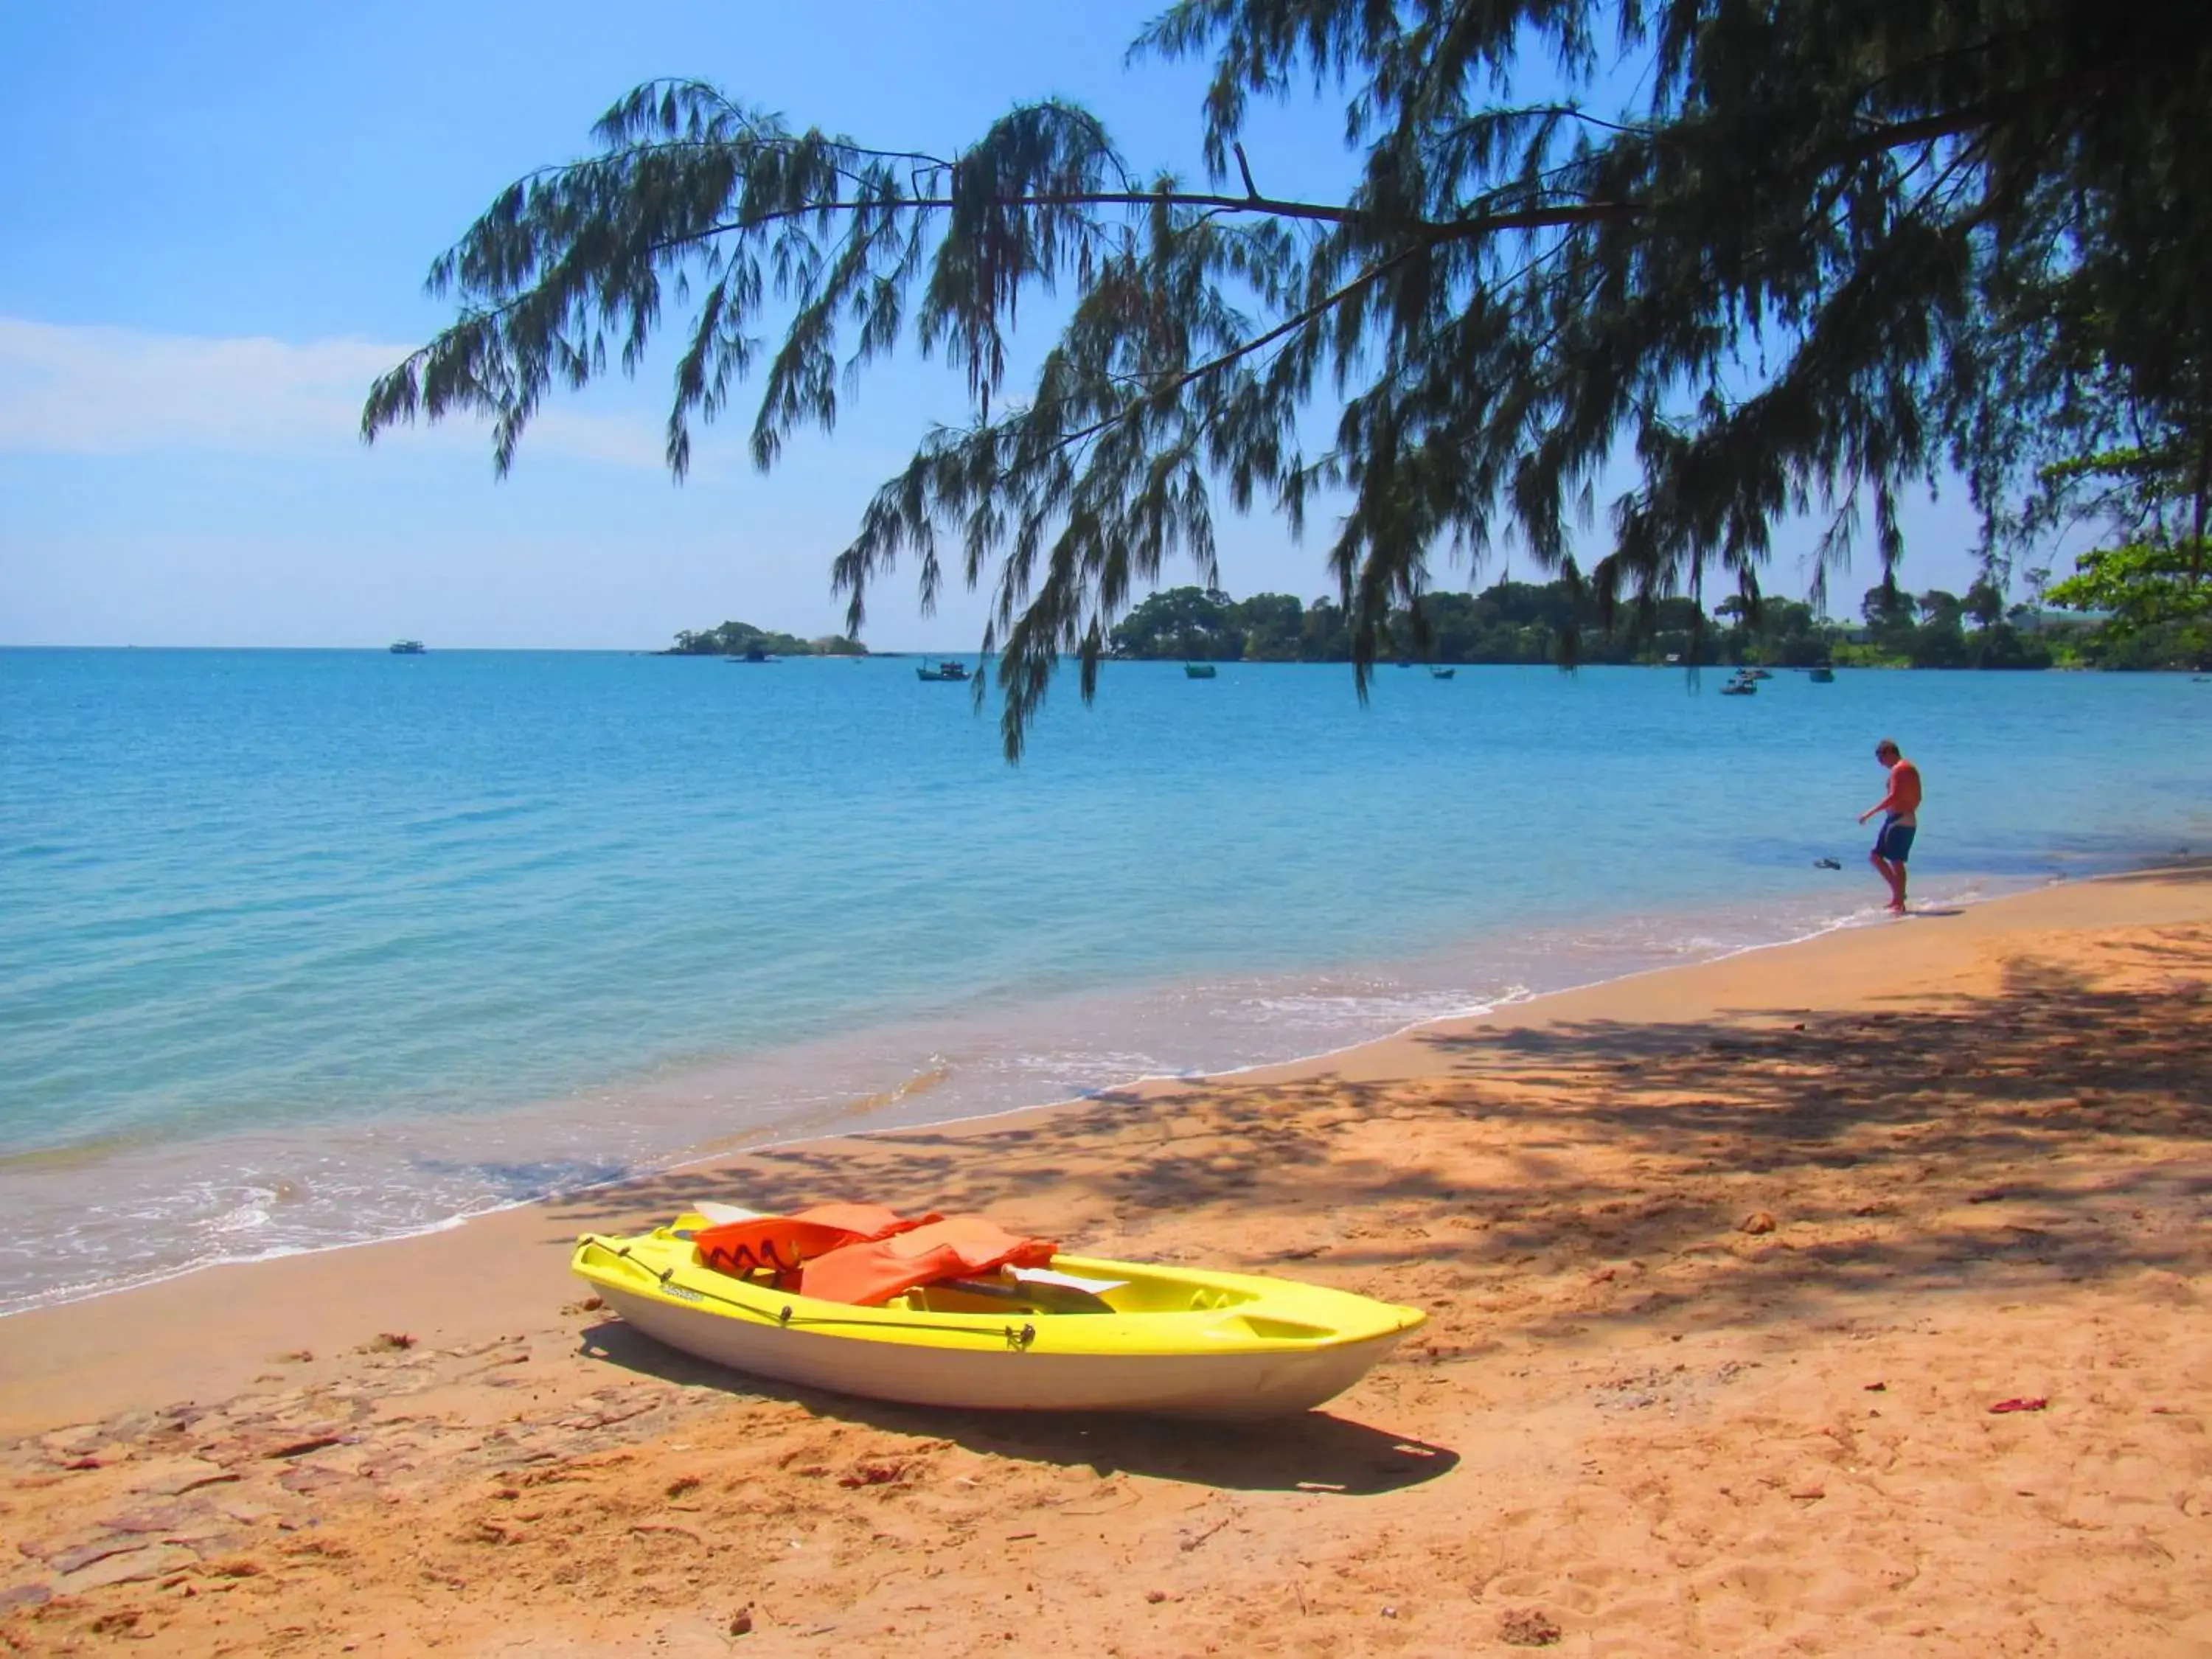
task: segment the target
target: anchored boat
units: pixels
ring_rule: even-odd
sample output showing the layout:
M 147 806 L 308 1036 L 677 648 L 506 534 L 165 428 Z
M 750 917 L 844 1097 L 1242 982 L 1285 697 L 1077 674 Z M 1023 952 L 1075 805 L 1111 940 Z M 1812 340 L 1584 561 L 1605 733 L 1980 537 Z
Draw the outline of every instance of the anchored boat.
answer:
M 965 663 L 957 659 L 944 659 L 933 665 L 926 663 L 916 669 L 918 679 L 924 682 L 965 682 L 970 678 L 970 672 Z
M 571 1265 L 624 1320 L 670 1346 L 755 1376 L 856 1395 L 933 1407 L 1127 1413 L 1235 1419 L 1303 1413 L 1346 1389 L 1427 1317 L 1421 1310 L 1291 1280 L 1063 1255 L 1049 1241 L 1018 1240 L 975 1218 L 893 1223 L 889 1237 L 860 1237 L 811 1218 L 848 1219 L 867 1206 L 832 1205 L 787 1218 L 705 1204 L 646 1235 L 580 1237 Z M 981 1228 L 1013 1245 L 989 1268 L 977 1267 L 973 1237 Z

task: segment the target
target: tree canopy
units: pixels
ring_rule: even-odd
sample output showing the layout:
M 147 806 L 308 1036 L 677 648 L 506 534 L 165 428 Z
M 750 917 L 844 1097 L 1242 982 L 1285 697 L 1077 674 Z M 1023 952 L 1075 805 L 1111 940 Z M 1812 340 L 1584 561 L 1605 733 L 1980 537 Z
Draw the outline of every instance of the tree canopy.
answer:
M 2072 459 L 2045 468 L 2028 514 L 2055 522 L 2087 519 L 2100 524 L 2105 544 L 2077 557 L 2075 574 L 2048 587 L 2045 598 L 2062 607 L 2100 614 L 2114 659 L 2136 665 L 2212 667 L 2212 584 L 2206 581 L 2208 538 L 2200 468 L 2205 464 L 2203 446 L 2172 434 L 2157 447 L 2131 447 Z
M 1057 100 L 1018 106 L 957 154 L 933 155 L 797 128 L 696 81 L 638 87 L 599 122 L 599 153 L 514 183 L 431 269 L 457 319 L 371 389 L 363 432 L 460 410 L 489 414 L 501 470 L 548 393 L 640 362 L 672 302 L 689 307 L 666 438 L 671 467 L 757 374 L 751 457 L 770 467 L 795 428 L 835 424 L 847 380 L 908 339 L 964 374 L 973 417 L 931 433 L 870 503 L 832 572 L 858 634 L 875 583 L 908 559 L 927 610 L 951 574 L 993 594 L 984 648 L 1001 653 L 1002 732 L 1012 757 L 1065 653 L 1090 696 L 1114 624 L 1174 557 L 1216 587 L 1216 501 L 1278 512 L 1294 530 L 1323 501 L 1334 519 L 1327 554 L 1359 685 L 1385 648 L 1393 611 L 1419 611 L 1441 559 L 1480 559 L 1510 539 L 1609 614 L 1720 585 L 1755 599 L 1780 520 L 1822 514 L 1814 595 L 1869 511 L 1886 586 L 1901 551 L 1900 492 L 1956 471 L 1984 512 L 1991 555 L 2024 520 L 2006 506 L 2034 467 L 2139 433 L 2204 434 L 2187 477 L 2200 505 L 2212 492 L 2212 6 L 2177 0 L 1177 0 L 1135 43 L 1139 58 L 1209 58 L 1202 182 L 1138 171 L 1089 112 Z M 1359 181 L 1340 202 L 1270 192 L 1240 143 L 1255 99 L 1338 98 Z M 1024 299 L 1066 286 L 1072 308 L 1031 386 L 1008 394 L 1008 340 Z M 1626 462 L 1634 476 L 1606 508 L 1601 555 L 1577 550 L 1605 469 Z M 1567 91 L 1529 100 L 1518 67 L 1541 60 Z

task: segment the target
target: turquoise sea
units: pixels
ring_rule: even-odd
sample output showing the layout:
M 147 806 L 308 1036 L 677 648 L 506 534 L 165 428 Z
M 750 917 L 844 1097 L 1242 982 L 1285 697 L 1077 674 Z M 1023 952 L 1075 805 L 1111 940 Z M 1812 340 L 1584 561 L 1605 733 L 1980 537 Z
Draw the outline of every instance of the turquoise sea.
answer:
M 819 1132 L 968 1116 L 1095 1091 L 1142 1075 L 1250 1065 L 1325 1051 L 1425 1018 L 1872 919 L 1882 895 L 1854 817 L 1881 793 L 1872 743 L 1893 734 L 1927 775 L 1915 898 L 1942 905 L 2212 843 L 2212 688 L 2180 677 L 1848 672 L 1826 686 L 1784 672 L 1748 699 L 1674 671 L 1461 668 L 1452 681 L 1386 667 L 1364 708 L 1342 666 L 1226 665 L 1208 682 L 1168 665 L 1110 665 L 1094 708 L 1064 687 L 1018 769 L 1000 760 L 994 700 L 979 718 L 964 686 L 919 684 L 913 659 L 751 664 L 613 653 L 21 650 L 0 652 L 0 1310 L 15 1310 L 212 1262 L 384 1237 L 728 1147 Z

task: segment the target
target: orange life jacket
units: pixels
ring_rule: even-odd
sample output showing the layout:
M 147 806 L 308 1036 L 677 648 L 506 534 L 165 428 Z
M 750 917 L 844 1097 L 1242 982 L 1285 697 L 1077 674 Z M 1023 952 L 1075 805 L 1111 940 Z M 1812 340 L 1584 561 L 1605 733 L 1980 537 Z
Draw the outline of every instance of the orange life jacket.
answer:
M 929 1220 L 877 1238 L 848 1243 L 805 1261 L 799 1271 L 798 1289 L 805 1296 L 860 1306 L 879 1305 L 905 1291 L 922 1285 L 994 1272 L 1003 1266 L 1047 1267 L 1058 1250 L 1056 1242 L 1015 1235 L 985 1217 L 964 1215 Z
M 851 1244 L 881 1239 L 939 1220 L 935 1213 L 909 1220 L 881 1206 L 830 1202 L 787 1216 L 769 1216 L 718 1224 L 698 1231 L 692 1239 L 702 1265 L 738 1277 L 764 1271 L 775 1275 L 780 1288 L 808 1261 Z

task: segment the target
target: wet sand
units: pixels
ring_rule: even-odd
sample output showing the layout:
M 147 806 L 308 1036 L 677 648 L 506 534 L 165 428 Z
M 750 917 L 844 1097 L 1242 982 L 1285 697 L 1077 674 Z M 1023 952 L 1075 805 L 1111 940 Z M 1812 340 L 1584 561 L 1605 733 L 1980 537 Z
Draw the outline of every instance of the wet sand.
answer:
M 394 1243 L 198 1273 L 167 1285 L 0 1322 L 0 1651 L 203 1654 L 1259 1653 L 2199 1653 L 2212 1650 L 2212 869 L 2087 882 L 1565 994 L 1291 1067 L 959 1126 L 784 1147 Z M 770 1207 L 844 1195 L 991 1212 L 1094 1252 L 1288 1273 L 1428 1307 L 1431 1325 L 1352 1392 L 1306 1419 L 1247 1429 L 921 1412 L 773 1388 L 696 1365 L 628 1332 L 564 1273 L 575 1232 L 641 1227 L 710 1194 Z

